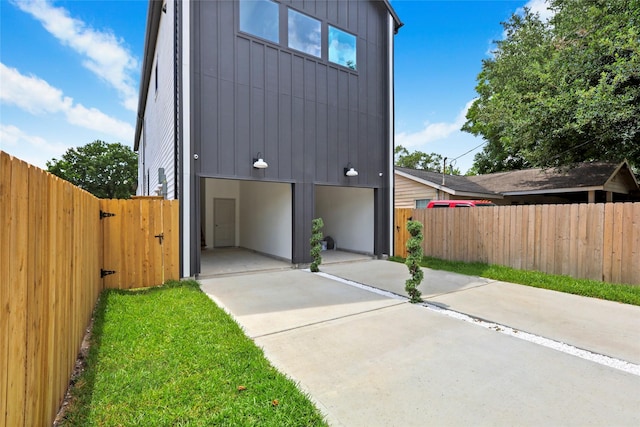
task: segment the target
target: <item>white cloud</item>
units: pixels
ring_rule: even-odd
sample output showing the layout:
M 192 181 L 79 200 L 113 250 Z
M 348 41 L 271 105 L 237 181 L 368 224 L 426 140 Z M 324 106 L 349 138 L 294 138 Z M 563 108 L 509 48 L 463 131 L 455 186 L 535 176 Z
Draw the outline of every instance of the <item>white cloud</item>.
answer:
M 474 101 L 471 99 L 459 113 L 453 122 L 444 122 L 432 123 L 426 122 L 422 130 L 412 133 L 402 132 L 395 135 L 395 145 L 401 145 L 406 148 L 412 147 L 421 146 L 427 143 L 446 139 L 454 133 L 460 131 L 460 129 L 466 121 L 466 115 L 468 110 Z
M 51 86 L 46 81 L 34 76 L 24 76 L 17 69 L 7 67 L 0 62 L 0 80 L 1 84 L 0 99 L 3 102 L 14 105 L 33 114 L 53 113 L 63 111 L 71 106 L 72 100 L 67 97 L 63 97 L 62 91 Z
M 66 9 L 53 6 L 49 0 L 13 0 L 14 4 L 24 12 L 28 13 L 41 22 L 45 29 L 64 44 L 70 47 L 84 57 L 83 65 L 118 91 L 124 107 L 135 112 L 137 108 L 137 93 L 135 81 L 132 76 L 138 73 L 138 61 L 124 45 L 123 41 L 110 32 L 98 31 L 87 26 L 83 21 L 71 17 Z
M 529 8 L 532 13 L 538 13 L 541 20 L 544 21 L 548 21 L 554 16 L 554 12 L 548 8 L 548 4 L 546 0 L 529 0 L 524 7 Z M 520 8 L 515 12 L 519 14 L 524 14 L 524 8 Z
M 0 125 L 0 149 L 30 164 L 46 170 L 46 162 L 54 157 L 58 158 L 62 156 L 68 147 L 63 144 L 57 143 L 52 143 L 41 137 L 28 134 L 14 125 Z
M 0 125 L 0 140 L 3 146 L 5 145 L 14 146 L 25 144 L 27 144 L 31 147 L 40 151 L 43 150 L 52 153 L 64 152 L 66 149 L 65 145 L 46 142 L 48 141 L 43 138 L 38 136 L 30 135 L 13 125 Z
M 76 104 L 65 112 L 69 123 L 88 129 L 94 130 L 115 136 L 124 141 L 129 141 L 133 140 L 134 134 L 134 130 L 132 126 L 127 123 L 118 120 L 109 116 L 95 108 L 87 108 L 80 104 Z
M 88 108 L 80 104 L 74 104 L 72 98 L 64 96 L 62 91 L 50 85 L 45 81 L 35 76 L 25 76 L 14 68 L 9 68 L 0 62 L 0 79 L 1 83 L 0 100 L 5 103 L 14 105 L 33 114 L 54 113 L 63 113 L 70 124 L 97 131 L 120 138 L 124 143 L 133 140 L 134 130 L 130 124 L 111 117 L 94 108 Z

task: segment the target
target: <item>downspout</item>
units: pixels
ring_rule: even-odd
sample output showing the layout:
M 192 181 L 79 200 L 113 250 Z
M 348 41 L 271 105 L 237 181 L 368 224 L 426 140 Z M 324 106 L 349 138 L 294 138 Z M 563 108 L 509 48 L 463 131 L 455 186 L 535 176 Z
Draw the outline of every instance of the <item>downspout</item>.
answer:
M 394 255 L 394 235 L 395 213 L 394 207 L 395 203 L 394 178 L 394 150 L 395 142 L 394 135 L 395 131 L 394 102 L 394 45 L 395 23 L 392 15 L 388 13 L 388 84 L 389 120 L 388 125 L 389 133 L 388 137 L 389 142 L 388 165 L 389 194 L 388 237 L 388 249 L 390 257 Z
M 191 162 L 192 154 L 190 148 L 191 144 L 190 107 L 190 25 L 190 4 L 189 0 L 182 0 L 180 21 L 182 25 L 180 32 L 181 36 L 180 55 L 181 75 L 180 105 L 181 109 L 181 134 L 180 149 L 182 169 L 180 174 L 182 185 L 180 191 L 182 197 L 180 203 L 182 215 L 182 277 L 191 277 L 191 217 L 190 213 L 191 201 Z
M 178 30 L 181 28 L 180 23 L 180 13 L 179 2 L 174 3 L 174 38 L 173 42 L 174 56 L 174 140 L 174 199 L 179 199 L 180 180 L 178 179 L 180 175 L 180 157 L 181 136 L 180 131 L 181 127 L 180 122 L 180 86 L 181 72 L 180 68 L 181 60 L 181 50 L 180 48 L 181 38 Z

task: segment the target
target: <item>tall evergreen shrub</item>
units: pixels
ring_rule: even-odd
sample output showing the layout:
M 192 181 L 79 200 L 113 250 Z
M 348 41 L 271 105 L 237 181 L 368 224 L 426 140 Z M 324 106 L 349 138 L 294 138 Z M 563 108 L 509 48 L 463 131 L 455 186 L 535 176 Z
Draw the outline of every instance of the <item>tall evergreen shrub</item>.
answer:
M 322 218 L 317 218 L 312 220 L 312 235 L 310 240 L 311 248 L 310 253 L 313 260 L 310 266 L 311 272 L 318 272 L 321 261 L 322 240 L 323 238 L 322 227 L 324 226 Z
M 420 263 L 423 257 L 423 252 L 421 244 L 423 240 L 423 236 L 422 231 L 423 227 L 422 223 L 415 221 L 408 221 L 407 225 L 407 229 L 411 237 L 407 240 L 407 248 L 408 254 L 405 262 L 410 272 L 411 276 L 405 283 L 405 288 L 410 298 L 410 302 L 415 303 L 421 302 L 421 293 L 417 288 L 423 280 L 424 274 L 420 267 Z

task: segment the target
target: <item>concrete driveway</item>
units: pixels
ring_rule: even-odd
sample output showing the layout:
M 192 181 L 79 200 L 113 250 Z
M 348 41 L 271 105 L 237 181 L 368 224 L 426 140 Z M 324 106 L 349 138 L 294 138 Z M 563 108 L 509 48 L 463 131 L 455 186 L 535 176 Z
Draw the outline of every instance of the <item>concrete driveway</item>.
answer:
M 448 309 L 439 311 L 408 303 L 401 297 L 408 274 L 405 266 L 381 260 L 321 266 L 323 276 L 300 270 L 266 272 L 201 280 L 202 290 L 232 315 L 278 369 L 293 378 L 312 398 L 334 426 L 515 425 L 640 426 L 640 308 L 478 278 L 425 269 L 425 279 L 420 288 L 427 303 Z M 517 336 L 536 336 L 559 345 L 559 349 Z M 493 327 L 481 327 L 480 319 L 498 323 Z M 576 354 L 565 351 L 563 342 L 576 347 Z

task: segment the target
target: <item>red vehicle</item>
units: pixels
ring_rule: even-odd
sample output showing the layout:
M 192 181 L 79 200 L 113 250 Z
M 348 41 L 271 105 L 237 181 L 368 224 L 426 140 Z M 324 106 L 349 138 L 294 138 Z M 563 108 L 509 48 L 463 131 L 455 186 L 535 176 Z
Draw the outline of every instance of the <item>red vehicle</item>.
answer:
M 468 207 L 477 207 L 496 206 L 494 203 L 488 200 L 433 200 L 427 204 L 426 208 L 445 208 Z

